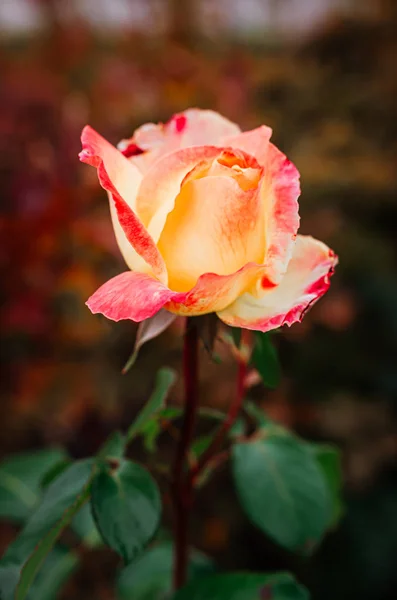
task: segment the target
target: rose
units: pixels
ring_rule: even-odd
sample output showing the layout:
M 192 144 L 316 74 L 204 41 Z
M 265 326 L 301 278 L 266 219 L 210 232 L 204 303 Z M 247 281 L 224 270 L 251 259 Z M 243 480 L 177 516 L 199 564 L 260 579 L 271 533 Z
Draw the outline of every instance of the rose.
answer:
M 130 140 L 122 140 L 117 149 L 88 126 L 83 130 L 81 160 L 96 167 L 101 186 L 108 191 L 112 221 L 119 247 L 130 270 L 110 279 L 92 295 L 87 303 L 93 313 L 101 313 L 112 320 L 131 319 L 138 322 L 153 316 L 162 308 L 176 314 L 193 316 L 216 312 L 220 319 L 229 325 L 265 331 L 301 320 L 304 313 L 328 288 L 337 257 L 325 244 L 308 236 L 297 235 L 299 220 L 297 199 L 300 193 L 299 174 L 295 166 L 270 142 L 271 130 L 264 126 L 242 133 L 237 126 L 213 111 L 190 109 L 173 117 L 164 125 L 147 124 L 139 128 Z

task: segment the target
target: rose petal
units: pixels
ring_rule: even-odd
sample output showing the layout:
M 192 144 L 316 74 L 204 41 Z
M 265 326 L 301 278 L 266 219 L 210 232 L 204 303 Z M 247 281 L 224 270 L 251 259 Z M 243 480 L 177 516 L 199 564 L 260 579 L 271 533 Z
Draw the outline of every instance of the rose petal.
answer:
M 141 218 L 156 243 L 163 229 L 168 215 L 174 207 L 175 200 L 180 191 L 181 184 L 186 175 L 201 161 L 205 159 L 213 159 L 221 153 L 222 149 L 212 146 L 198 146 L 198 147 L 182 149 L 167 155 L 153 165 L 144 177 L 138 193 L 137 204 Z
M 180 147 L 203 145 L 218 145 L 225 137 L 236 135 L 241 131 L 238 126 L 215 111 L 192 108 L 173 116 L 166 126 L 167 134 L 171 136 L 176 135 L 180 135 Z
M 266 272 L 268 280 L 275 284 L 279 283 L 285 273 L 293 251 L 294 243 L 299 226 L 299 210 L 298 199 L 300 194 L 299 173 L 295 166 L 287 158 L 283 153 L 270 143 L 268 149 L 268 154 L 265 167 L 265 174 L 260 187 L 260 192 L 266 217 L 265 232 L 265 263 L 267 268 Z
M 221 310 L 232 303 L 241 294 L 252 286 L 264 270 L 263 266 L 253 263 L 248 263 L 241 268 L 238 272 L 228 275 L 219 275 L 212 273 L 206 273 L 200 276 L 195 286 L 189 292 L 175 294 L 165 306 L 166 309 L 179 315 L 190 316 L 197 316 Z
M 271 288 L 262 289 L 256 294 L 254 289 L 241 295 L 229 306 L 217 314 L 228 325 L 267 332 L 284 324 L 290 325 L 301 320 L 308 308 L 326 292 L 330 284 L 330 277 L 337 262 L 337 258 L 334 254 L 325 244 L 308 236 L 297 236 L 293 256 L 289 264 L 288 269 L 280 284 Z
M 177 295 L 159 281 L 150 275 L 128 271 L 114 277 L 101 286 L 89 299 L 86 303 L 93 314 L 100 313 L 110 319 L 117 321 L 125 319 L 129 319 L 138 322 L 142 321 L 151 317 L 155 314 L 173 297 Z
M 128 140 L 122 140 L 119 145 L 119 149 L 125 151 L 132 143 L 145 152 L 137 156 L 132 156 L 131 160 L 144 174 L 152 164 L 164 155 L 182 148 L 200 145 L 217 145 L 224 137 L 237 135 L 241 130 L 238 126 L 214 111 L 194 108 L 175 115 L 165 124 L 157 124 L 149 123 L 142 126 L 136 130 L 132 138 Z
M 271 129 L 265 126 L 260 127 L 223 141 L 231 146 L 246 151 L 256 158 L 259 163 L 264 166 L 265 176 L 261 185 L 261 191 L 264 209 L 266 213 L 266 234 L 265 257 L 267 268 L 267 278 L 273 283 L 278 283 L 285 272 L 292 253 L 293 243 L 299 227 L 298 199 L 300 194 L 299 173 L 295 166 L 290 162 L 282 152 L 269 142 L 272 133 Z
M 126 262 L 131 269 L 147 272 L 151 270 L 164 281 L 166 281 L 166 268 L 163 260 L 155 244 L 136 213 L 136 197 L 142 177 L 137 168 L 132 164 L 113 146 L 89 126 L 86 126 L 82 133 L 82 139 L 83 149 L 79 155 L 80 160 L 97 168 L 99 180 L 103 188 L 109 192 L 110 207 L 115 234 L 121 251 Z
M 249 262 L 262 263 L 264 242 L 264 217 L 257 188 L 243 190 L 233 177 L 213 176 L 189 181 L 183 185 L 180 193 L 175 200 L 175 207 L 168 217 L 158 243 L 158 247 L 167 265 L 170 288 L 180 291 L 186 291 L 192 288 L 202 273 L 215 273 L 219 275 L 233 274 Z
M 222 140 L 222 143 L 233 148 L 242 150 L 255 157 L 258 162 L 262 166 L 266 164 L 269 143 L 272 133 L 272 129 L 264 125 L 255 129 L 232 136 L 226 138 Z
M 263 266 L 251 263 L 246 265 L 236 273 L 225 276 L 221 276 L 211 273 L 207 273 L 201 276 L 194 287 L 187 292 L 180 293 L 171 290 L 150 275 L 128 271 L 120 274 L 103 284 L 89 299 L 86 304 L 94 314 L 99 313 L 115 321 L 126 319 L 140 322 L 152 317 L 164 308 L 177 315 L 196 316 L 221 310 L 232 303 L 238 296 L 253 285 L 263 271 Z

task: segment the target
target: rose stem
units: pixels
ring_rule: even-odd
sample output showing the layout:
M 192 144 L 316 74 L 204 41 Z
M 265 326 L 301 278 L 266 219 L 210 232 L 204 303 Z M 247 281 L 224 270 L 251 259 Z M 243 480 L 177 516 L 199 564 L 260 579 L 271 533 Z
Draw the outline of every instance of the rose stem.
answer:
M 187 318 L 184 336 L 183 359 L 183 367 L 185 390 L 185 401 L 182 428 L 177 448 L 173 473 L 173 490 L 175 514 L 175 538 L 174 543 L 175 547 L 174 564 L 174 590 L 178 589 L 185 584 L 188 564 L 188 536 L 189 514 L 192 503 L 192 494 L 193 488 L 191 478 L 184 484 L 184 468 L 193 436 L 198 406 L 198 330 L 194 318 Z
M 231 428 L 235 422 L 241 409 L 245 394 L 245 380 L 247 372 L 247 368 L 248 360 L 246 348 L 243 347 L 249 344 L 251 332 L 243 329 L 241 332 L 241 346 L 243 351 L 239 354 L 238 363 L 237 381 L 236 394 L 234 400 L 231 404 L 224 420 L 220 426 L 208 448 L 203 453 L 197 463 L 192 468 L 189 476 L 193 488 L 197 478 L 207 466 L 216 453 L 220 450 Z

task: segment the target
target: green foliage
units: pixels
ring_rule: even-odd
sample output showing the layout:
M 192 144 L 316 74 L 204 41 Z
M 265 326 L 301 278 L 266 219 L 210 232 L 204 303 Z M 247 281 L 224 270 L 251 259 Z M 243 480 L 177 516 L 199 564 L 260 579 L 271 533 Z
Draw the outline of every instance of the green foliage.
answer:
M 17 569 L 21 571 L 21 576 L 17 590 L 17 600 L 25 598 L 39 568 L 46 558 L 63 529 L 69 525 L 77 512 L 88 498 L 89 486 L 93 471 L 94 460 L 88 459 L 73 464 L 64 471 L 53 482 L 48 485 L 40 502 L 17 537 L 7 550 L 0 564 L 0 568 L 3 568 L 2 578 L 0 582 L 0 590 L 3 600 L 11 600 L 16 581 L 15 576 Z
M 300 585 L 295 580 L 289 573 L 264 574 L 248 573 L 234 573 L 230 574 L 221 574 L 195 580 L 186 586 L 174 595 L 173 600 L 308 600 L 309 596 L 307 591 Z
M 62 531 L 71 523 L 72 519 L 76 513 L 88 499 L 89 495 L 89 485 L 86 485 L 84 489 L 74 502 L 65 512 L 62 517 L 52 529 L 45 535 L 41 539 L 34 551 L 26 562 L 22 568 L 21 574 L 16 591 L 15 600 L 25 600 L 38 571 L 48 555 Z
M 66 459 L 66 453 L 59 449 L 49 449 L 29 453 L 19 454 L 5 460 L 0 466 L 0 517 L 5 518 L 17 523 L 23 523 L 29 516 L 41 497 L 41 485 L 46 473 L 62 461 Z
M 170 541 L 155 545 L 149 549 L 140 557 L 121 571 L 117 583 L 117 593 L 118 600 L 129 600 L 133 598 L 136 600 L 161 600 L 171 592 L 173 565 L 173 545 Z M 207 575 L 213 571 L 213 564 L 207 557 L 197 551 L 192 551 L 190 557 L 190 562 L 188 576 L 189 580 Z
M 159 524 L 161 512 L 161 501 L 158 487 L 148 472 L 141 466 L 129 460 L 122 460 L 116 469 L 111 469 L 108 465 L 104 465 L 94 477 L 92 485 L 92 508 L 94 517 L 99 530 L 105 542 L 113 549 L 120 554 L 126 563 L 131 562 L 142 550 L 152 538 Z
M 281 369 L 278 358 L 277 352 L 271 341 L 271 334 L 269 333 L 255 332 L 255 343 L 251 361 L 258 371 L 265 386 L 273 389 L 278 386 L 281 378 Z
M 109 437 L 96 457 L 69 464 L 67 455 L 60 451 L 48 451 L 14 457 L 0 466 L 0 515 L 26 524 L 8 550 L 0 563 L 0 600 L 54 600 L 64 583 L 78 565 L 78 554 L 56 543 L 65 528 L 71 527 L 86 548 L 93 548 L 104 542 L 121 556 L 126 564 L 117 578 L 117 600 L 165 600 L 264 600 L 308 600 L 307 592 L 287 573 L 271 574 L 239 573 L 216 575 L 211 560 L 197 552 L 191 552 L 187 586 L 172 595 L 173 541 L 162 541 L 143 552 L 159 527 L 162 507 L 159 488 L 147 469 L 124 457 L 128 443 L 137 436 L 142 436 L 147 450 L 154 451 L 165 422 L 182 416 L 182 408 L 165 406 L 165 400 L 177 376 L 171 369 L 163 368 L 158 371 L 154 392 L 125 435 L 117 431 Z M 257 427 L 247 440 L 245 421 L 239 418 L 229 431 L 234 479 L 241 504 L 249 519 L 260 529 L 285 548 L 304 553 L 310 553 L 321 540 L 326 530 L 335 525 L 341 515 L 340 488 L 340 456 L 331 446 L 307 443 L 271 421 L 254 403 L 246 401 L 244 410 Z M 253 360 L 267 386 L 274 387 L 281 376 L 276 355 L 268 337 L 262 334 L 256 338 Z M 189 452 L 197 459 L 207 449 L 217 429 L 194 440 Z M 217 410 L 201 409 L 200 416 L 221 422 L 226 416 Z
M 329 491 L 322 472 L 317 463 L 316 459 L 305 443 L 292 436 L 272 434 L 269 432 L 268 436 L 245 443 L 236 443 L 233 447 L 233 470 L 236 487 L 242 505 L 249 519 L 258 527 L 281 545 L 289 549 L 305 553 L 312 551 L 322 538 L 332 518 L 333 507 Z
M 48 486 L 39 505 L 28 520 L 26 525 L 15 540 L 9 547 L 3 560 L 5 559 L 12 562 L 24 562 L 35 547 L 39 540 L 51 530 L 56 525 L 63 515 L 76 500 L 83 490 L 85 486 L 90 479 L 94 463 L 92 459 L 85 459 L 87 460 L 78 461 L 73 464 Z
M 175 382 L 176 378 L 176 373 L 172 369 L 166 368 L 162 368 L 157 372 L 155 388 L 149 399 L 128 430 L 127 436 L 128 442 L 137 435 L 142 433 L 155 418 L 159 416 L 158 414 L 165 405 L 165 401 L 170 389 Z
M 72 522 L 71 526 L 73 530 L 78 536 L 83 544 L 87 548 L 95 548 L 102 545 L 102 539 L 99 533 L 93 518 L 90 504 L 86 502 L 76 514 Z
M 114 431 L 105 442 L 101 448 L 98 453 L 98 457 L 104 459 L 118 459 L 123 457 L 125 452 L 126 446 L 126 439 L 124 435 L 118 431 Z
M 230 333 L 233 341 L 236 347 L 239 348 L 241 343 L 241 332 L 242 334 L 241 328 L 235 327 L 230 327 Z
M 4 562 L 4 564 L 0 564 L 0 596 L 1 600 L 10 600 L 13 598 L 14 594 L 20 575 L 21 569 L 20 565 L 12 563 Z
M 65 583 L 77 569 L 78 563 L 78 558 L 76 554 L 68 549 L 61 546 L 56 546 L 48 556 L 44 563 L 43 567 L 38 575 L 27 596 L 28 600 L 54 600 Z
M 331 519 L 329 525 L 331 527 L 335 526 L 339 521 L 343 513 L 343 506 L 341 496 L 341 485 L 342 481 L 341 462 L 341 458 L 339 450 L 332 446 L 325 444 L 310 444 L 310 447 L 322 472 L 328 487 L 332 502 L 333 509 Z
M 141 426 L 140 435 L 142 435 L 145 448 L 148 452 L 152 453 L 157 450 L 157 438 L 162 432 L 164 423 L 175 419 L 181 416 L 182 412 L 181 408 L 177 407 L 169 407 L 162 409 L 157 412 Z

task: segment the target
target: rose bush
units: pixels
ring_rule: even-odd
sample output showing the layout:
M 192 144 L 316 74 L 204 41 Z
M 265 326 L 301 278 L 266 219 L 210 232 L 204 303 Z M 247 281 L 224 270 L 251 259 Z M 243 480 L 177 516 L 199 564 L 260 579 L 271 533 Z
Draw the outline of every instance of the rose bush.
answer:
M 228 325 L 264 331 L 299 321 L 307 309 L 327 290 L 337 257 L 325 244 L 308 236 L 297 235 L 299 223 L 298 200 L 300 191 L 298 170 L 270 141 L 271 129 L 265 126 L 243 133 L 239 127 L 213 111 L 190 109 L 173 117 L 165 124 L 148 124 L 139 128 L 130 140 L 123 140 L 116 149 L 89 126 L 83 130 L 81 160 L 97 168 L 99 180 L 109 196 L 112 221 L 119 247 L 130 270 L 110 279 L 94 293 L 87 303 L 93 313 L 101 313 L 112 320 L 131 319 L 138 322 L 153 316 L 162 308 L 179 315 L 194 316 L 214 312 Z

